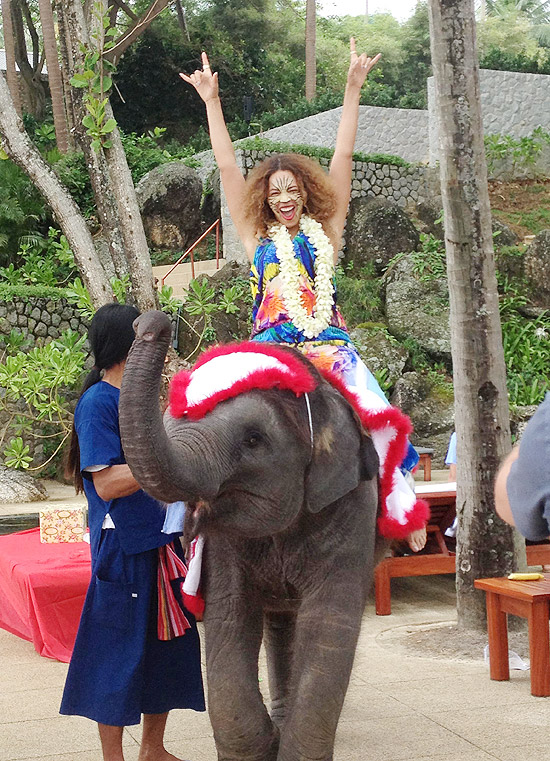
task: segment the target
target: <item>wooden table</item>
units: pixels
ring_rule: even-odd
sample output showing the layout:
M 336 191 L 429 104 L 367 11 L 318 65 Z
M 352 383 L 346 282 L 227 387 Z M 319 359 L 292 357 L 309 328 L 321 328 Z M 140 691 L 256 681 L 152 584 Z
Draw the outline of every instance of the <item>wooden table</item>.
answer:
M 545 574 L 543 579 L 536 581 L 511 581 L 507 578 L 487 579 L 475 579 L 474 586 L 485 591 L 487 600 L 487 626 L 489 634 L 490 678 L 500 682 L 510 679 L 510 668 L 508 652 L 508 627 L 507 614 L 526 618 L 529 625 L 529 656 L 531 663 L 531 695 L 547 698 L 550 694 L 550 640 L 548 634 L 548 623 L 550 619 L 550 574 Z
M 545 574 L 543 580 L 531 581 L 512 581 L 505 578 L 492 578 L 475 580 L 474 584 L 477 589 L 484 590 L 486 594 L 491 679 L 499 681 L 509 680 L 509 664 L 507 614 L 516 615 L 527 619 L 529 632 L 531 695 L 545 697 L 550 695 L 550 647 L 549 630 L 550 608 L 550 574 Z

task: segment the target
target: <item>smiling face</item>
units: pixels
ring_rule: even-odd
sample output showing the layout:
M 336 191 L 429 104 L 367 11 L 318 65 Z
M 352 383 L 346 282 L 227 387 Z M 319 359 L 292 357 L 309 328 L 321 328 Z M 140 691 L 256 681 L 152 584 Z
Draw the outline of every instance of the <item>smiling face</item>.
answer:
M 278 170 L 269 177 L 267 201 L 277 221 L 286 227 L 292 233 L 298 232 L 300 219 L 303 211 L 304 201 L 303 197 L 294 174 L 288 170 Z

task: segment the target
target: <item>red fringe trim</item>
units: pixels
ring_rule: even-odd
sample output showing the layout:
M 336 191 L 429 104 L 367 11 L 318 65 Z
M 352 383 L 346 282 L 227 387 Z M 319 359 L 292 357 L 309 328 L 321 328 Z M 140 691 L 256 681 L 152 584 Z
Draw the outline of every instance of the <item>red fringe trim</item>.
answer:
M 381 535 L 390 539 L 405 539 L 411 532 L 425 527 L 429 520 L 430 516 L 430 509 L 428 505 L 424 500 L 418 499 L 411 510 L 407 515 L 407 522 L 403 525 L 386 513 L 380 516 L 378 520 L 378 530 Z

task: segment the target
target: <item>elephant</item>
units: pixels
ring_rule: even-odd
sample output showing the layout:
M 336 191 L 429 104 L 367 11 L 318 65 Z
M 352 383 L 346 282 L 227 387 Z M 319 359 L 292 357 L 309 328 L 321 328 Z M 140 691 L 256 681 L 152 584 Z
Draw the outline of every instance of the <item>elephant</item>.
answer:
M 188 539 L 200 533 L 205 537 L 201 583 L 205 600 L 204 623 L 209 714 L 219 761 L 332 761 L 335 734 L 349 680 L 364 609 L 373 574 L 378 504 L 378 454 L 351 405 L 297 350 L 283 348 L 315 379 L 315 387 L 308 395 L 309 413 L 303 396 L 283 388 L 253 388 L 224 400 L 197 420 L 161 412 L 159 402 L 160 381 L 171 332 L 170 320 L 160 312 L 146 312 L 135 321 L 136 337 L 125 366 L 120 401 L 120 426 L 125 456 L 135 478 L 150 495 L 166 503 L 179 500 L 187 502 L 184 533 Z M 265 707 L 258 684 L 258 660 L 262 639 L 267 654 L 270 710 Z

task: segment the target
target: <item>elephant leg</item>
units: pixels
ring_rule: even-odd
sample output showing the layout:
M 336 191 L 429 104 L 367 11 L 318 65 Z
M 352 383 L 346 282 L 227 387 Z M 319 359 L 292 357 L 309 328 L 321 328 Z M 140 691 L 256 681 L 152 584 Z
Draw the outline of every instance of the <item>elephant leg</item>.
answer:
M 271 699 L 271 719 L 280 730 L 285 719 L 290 683 L 293 644 L 296 619 L 296 612 L 281 612 L 267 611 L 264 615 L 264 645 L 266 649 L 270 695 Z
M 303 600 L 297 617 L 294 650 L 292 685 L 287 717 L 281 732 L 281 739 L 277 761 L 332 761 L 335 735 L 350 676 L 365 603 L 362 579 L 348 576 L 343 583 L 330 584 L 330 589 L 322 589 Z
M 279 736 L 279 732 L 270 719 L 259 689 L 258 670 L 258 659 L 262 636 L 262 609 L 258 606 L 255 610 L 241 595 L 214 602 L 208 600 L 204 618 L 208 693 L 208 708 L 218 755 L 218 761 L 276 761 Z

